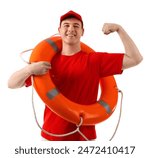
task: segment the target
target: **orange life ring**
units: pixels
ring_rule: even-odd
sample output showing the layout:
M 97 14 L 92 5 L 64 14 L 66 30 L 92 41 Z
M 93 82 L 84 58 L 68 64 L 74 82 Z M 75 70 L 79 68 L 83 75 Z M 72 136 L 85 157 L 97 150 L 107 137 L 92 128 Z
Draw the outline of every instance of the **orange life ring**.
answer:
M 100 79 L 101 95 L 99 100 L 93 104 L 89 105 L 89 106 L 78 104 L 74 102 L 71 101 L 61 94 L 57 88 L 52 81 L 49 73 L 44 74 L 46 75 L 38 76 L 34 76 L 33 81 L 34 79 L 34 87 L 40 97 L 43 101 L 50 109 L 63 118 L 68 121 L 78 125 L 82 116 L 83 120 L 82 126 L 83 125 L 92 125 L 103 121 L 110 117 L 111 115 L 114 111 L 115 110 L 118 98 L 118 92 L 116 82 L 113 76 L 106 77 Z M 32 53 L 30 57 L 30 62 L 46 61 L 50 62 L 55 54 L 61 51 L 62 47 L 62 40 L 60 36 L 55 36 L 46 39 L 42 41 L 34 48 Z M 81 49 L 86 52 L 88 53 L 93 52 L 93 50 L 85 44 L 81 42 Z

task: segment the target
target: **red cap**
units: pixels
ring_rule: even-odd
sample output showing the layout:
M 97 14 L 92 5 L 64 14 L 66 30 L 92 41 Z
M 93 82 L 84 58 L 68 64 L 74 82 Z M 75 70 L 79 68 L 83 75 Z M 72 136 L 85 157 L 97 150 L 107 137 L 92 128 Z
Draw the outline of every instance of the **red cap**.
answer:
M 77 13 L 71 10 L 71 11 L 68 12 L 60 17 L 60 25 L 62 21 L 68 18 L 75 18 L 81 21 L 83 27 L 83 21 L 81 15 L 80 15 Z

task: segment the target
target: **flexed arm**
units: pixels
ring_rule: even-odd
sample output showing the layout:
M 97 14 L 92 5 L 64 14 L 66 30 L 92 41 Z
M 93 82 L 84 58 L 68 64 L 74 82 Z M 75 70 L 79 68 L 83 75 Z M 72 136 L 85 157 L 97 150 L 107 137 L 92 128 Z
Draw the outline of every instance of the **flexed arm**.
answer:
M 126 69 L 137 65 L 141 62 L 143 58 L 138 49 L 135 43 L 134 42 L 127 33 L 120 25 L 112 23 L 105 23 L 102 29 L 103 33 L 107 35 L 113 32 L 117 32 L 122 41 L 123 44 L 125 49 L 125 53 L 123 61 L 122 69 Z

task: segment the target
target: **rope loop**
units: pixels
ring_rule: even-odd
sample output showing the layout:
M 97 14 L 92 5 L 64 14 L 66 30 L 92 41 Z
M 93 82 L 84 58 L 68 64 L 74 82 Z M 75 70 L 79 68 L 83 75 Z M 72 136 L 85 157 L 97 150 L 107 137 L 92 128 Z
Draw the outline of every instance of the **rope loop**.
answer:
M 33 87 L 34 83 L 33 76 L 31 76 L 32 84 L 32 105 L 34 114 L 35 120 L 38 126 L 42 131 L 48 135 L 56 137 L 62 137 L 71 135 L 77 132 L 87 141 L 89 140 L 80 130 L 81 125 L 82 127 L 83 122 L 83 118 L 81 115 L 80 120 L 80 121 L 78 125 L 76 125 L 77 127 L 75 130 L 64 134 L 57 134 L 51 133 L 42 128 L 39 123 L 37 119 L 35 108 L 34 101 L 34 85 Z M 109 140 L 110 142 L 113 139 L 116 133 L 119 126 L 120 120 L 121 120 L 122 108 L 123 96 L 123 92 L 119 89 L 116 87 L 118 91 L 121 95 L 120 109 L 118 121 L 114 132 L 112 136 Z M 22 60 L 23 61 L 28 64 L 30 64 L 30 62 L 25 60 L 25 59 L 21 56 L 25 53 L 29 51 L 31 51 L 34 49 L 30 49 L 26 50 L 20 53 L 20 56 Z M 55 34 L 52 36 L 59 36 L 59 34 Z
M 81 117 L 80 116 L 80 121 L 79 125 L 76 125 L 77 127 L 75 130 L 64 134 L 57 134 L 51 133 L 42 128 L 39 123 L 37 119 L 35 108 L 34 101 L 34 90 L 33 83 L 34 85 L 33 76 L 31 76 L 32 84 L 32 105 L 34 114 L 35 120 L 38 126 L 42 131 L 48 135 L 56 137 L 63 137 L 71 135 L 77 132 L 86 140 L 88 140 L 88 138 L 80 131 L 80 127 L 81 127 L 83 122 L 83 118 Z
M 118 121 L 114 132 L 112 136 L 109 140 L 110 141 L 113 139 L 118 129 L 120 123 L 122 111 L 122 107 L 123 97 L 123 92 L 119 89 L 117 88 L 119 93 L 121 94 L 121 100 L 120 105 L 120 109 Z

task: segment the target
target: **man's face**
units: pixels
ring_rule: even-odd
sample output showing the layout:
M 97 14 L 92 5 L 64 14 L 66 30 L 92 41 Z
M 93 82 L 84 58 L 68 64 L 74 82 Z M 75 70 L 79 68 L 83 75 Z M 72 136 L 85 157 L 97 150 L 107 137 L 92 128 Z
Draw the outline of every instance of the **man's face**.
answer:
M 84 31 L 81 21 L 75 18 L 70 18 L 63 20 L 61 23 L 60 27 L 58 29 L 64 43 L 68 44 L 72 45 L 70 44 L 75 44 L 80 43 L 80 39 L 84 32 Z

